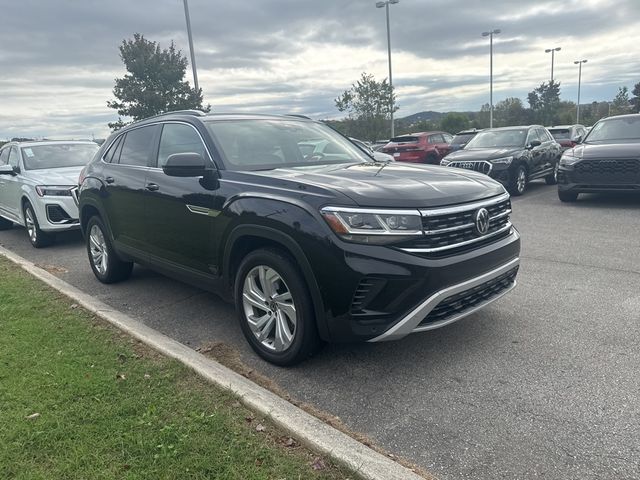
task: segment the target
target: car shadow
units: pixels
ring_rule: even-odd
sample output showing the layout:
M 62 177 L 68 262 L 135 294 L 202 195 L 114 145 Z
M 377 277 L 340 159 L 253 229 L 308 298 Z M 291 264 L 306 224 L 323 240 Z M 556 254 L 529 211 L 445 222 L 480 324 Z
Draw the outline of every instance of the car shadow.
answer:
M 580 194 L 577 201 L 571 204 L 574 206 L 580 208 L 609 208 L 616 207 L 624 209 L 635 209 L 640 207 L 640 192 L 604 192 L 602 193 L 598 193 Z

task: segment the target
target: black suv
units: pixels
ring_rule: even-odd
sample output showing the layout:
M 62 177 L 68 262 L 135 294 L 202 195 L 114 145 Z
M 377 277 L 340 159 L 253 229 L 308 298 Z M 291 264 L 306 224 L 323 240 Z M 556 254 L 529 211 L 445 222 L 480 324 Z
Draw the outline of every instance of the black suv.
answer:
M 529 181 L 539 178 L 544 178 L 547 184 L 552 185 L 557 182 L 557 174 L 562 148 L 554 139 L 544 127 L 537 125 L 528 126 L 510 127 L 489 129 L 478 132 L 466 145 L 463 150 L 459 150 L 448 155 L 440 162 L 442 166 L 454 167 L 472 170 L 486 174 L 502 183 L 514 196 L 523 194 Z
M 481 174 L 432 166 L 375 162 L 347 139 L 321 123 L 293 116 L 239 115 L 210 115 L 189 111 L 159 116 L 132 124 L 110 136 L 81 175 L 79 191 L 80 218 L 92 270 L 98 279 L 106 284 L 128 278 L 134 261 L 234 299 L 243 332 L 255 351 L 270 362 L 290 366 L 315 352 L 322 341 L 383 341 L 446 325 L 475 311 L 513 289 L 519 264 L 520 236 L 510 222 L 511 202 L 502 185 Z M 328 142 L 322 153 L 307 152 L 302 147 L 314 142 Z

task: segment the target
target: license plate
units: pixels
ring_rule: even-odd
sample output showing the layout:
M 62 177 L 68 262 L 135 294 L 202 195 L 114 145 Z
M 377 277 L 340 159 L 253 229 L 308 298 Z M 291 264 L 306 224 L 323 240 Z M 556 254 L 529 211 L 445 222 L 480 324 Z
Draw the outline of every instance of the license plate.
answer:
M 400 155 L 400 153 L 399 152 L 395 152 L 394 154 L 393 152 L 393 157 L 399 157 Z
M 460 167 L 465 169 L 474 170 L 474 163 L 468 162 L 462 162 L 460 165 Z

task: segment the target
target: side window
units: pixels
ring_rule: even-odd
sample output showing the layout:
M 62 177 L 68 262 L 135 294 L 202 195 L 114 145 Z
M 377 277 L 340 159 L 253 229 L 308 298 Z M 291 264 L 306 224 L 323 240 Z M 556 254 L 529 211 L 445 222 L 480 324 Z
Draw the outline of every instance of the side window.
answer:
M 9 152 L 8 164 L 14 167 L 17 167 L 19 162 L 18 152 L 17 147 L 13 146 L 15 147 L 11 147 L 10 154 Z
M 118 163 L 120 146 L 121 146 L 124 135 L 119 136 L 111 146 L 107 152 L 103 157 L 105 162 L 110 163 Z
M 5 165 L 7 164 L 10 148 L 6 148 L 0 151 L 0 165 Z
M 429 136 L 428 142 L 431 144 L 444 143 L 444 140 L 442 136 L 443 135 L 437 134 Z
M 546 130 L 542 129 L 537 129 L 538 138 L 542 143 L 546 142 L 550 141 L 550 140 L 546 132 Z
M 537 129 L 530 129 L 527 136 L 526 145 L 528 145 L 534 140 L 539 140 L 536 130 Z
M 446 134 L 443 134 L 444 139 L 446 143 L 450 144 L 452 142 L 453 138 L 453 136 L 445 133 Z
M 118 163 L 123 165 L 142 166 L 147 166 L 153 149 L 153 142 L 156 130 L 155 126 L 147 126 L 128 131 L 123 141 Z
M 206 150 L 199 135 L 193 127 L 183 124 L 168 123 L 163 126 L 159 149 L 157 167 L 163 167 L 170 155 L 178 153 L 197 153 L 208 159 Z

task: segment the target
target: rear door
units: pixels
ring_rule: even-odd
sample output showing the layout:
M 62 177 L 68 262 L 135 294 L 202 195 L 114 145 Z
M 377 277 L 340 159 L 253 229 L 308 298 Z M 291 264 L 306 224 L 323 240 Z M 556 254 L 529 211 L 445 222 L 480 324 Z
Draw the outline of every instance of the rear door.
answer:
M 552 135 L 544 128 L 537 128 L 537 133 L 539 138 L 542 143 L 541 147 L 544 147 L 544 152 L 542 160 L 541 169 L 546 170 L 554 168 L 556 159 L 558 155 L 560 150 L 559 145 L 554 139 Z
M 211 274 L 211 268 L 215 268 L 214 253 L 216 249 L 211 233 L 220 211 L 213 209 L 218 189 L 217 181 L 208 182 L 201 177 L 174 177 L 166 175 L 162 169 L 170 155 L 180 153 L 197 153 L 203 156 L 213 169 L 214 165 L 201 136 L 194 126 L 186 123 L 168 122 L 162 128 L 157 156 L 147 174 L 146 183 L 145 220 L 146 240 L 151 261 L 167 265 L 174 270 L 186 270 L 192 273 Z
M 145 182 L 150 163 L 155 153 L 160 125 L 151 125 L 131 129 L 116 139 L 103 158 L 103 172 L 102 177 L 104 184 L 105 196 L 103 204 L 105 208 L 116 247 L 139 257 L 145 249 L 146 232 L 144 226 L 144 202 L 146 193 Z

